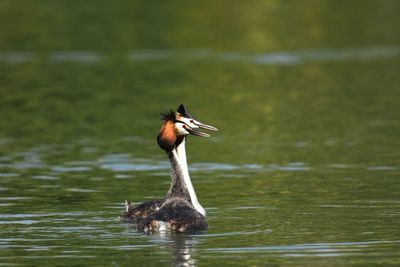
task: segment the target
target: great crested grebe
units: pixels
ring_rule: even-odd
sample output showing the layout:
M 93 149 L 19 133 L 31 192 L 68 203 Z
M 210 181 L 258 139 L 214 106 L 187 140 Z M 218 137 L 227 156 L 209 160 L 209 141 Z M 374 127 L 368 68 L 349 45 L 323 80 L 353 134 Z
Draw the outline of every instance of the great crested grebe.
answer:
M 120 219 L 124 222 L 133 222 L 137 224 L 140 231 L 149 232 L 160 230 L 182 231 L 206 230 L 208 226 L 207 222 L 205 218 L 206 213 L 198 200 L 190 178 L 188 168 L 186 157 L 185 143 L 187 135 L 192 135 L 204 137 L 209 137 L 209 134 L 196 130 L 200 128 L 214 131 L 218 131 L 215 127 L 202 123 L 193 117 L 185 106 L 180 105 L 175 113 L 173 110 L 161 113 L 163 124 L 157 139 L 160 148 L 166 151 L 168 157 L 171 165 L 171 185 L 165 197 L 161 199 L 147 201 L 133 207 L 129 201 L 125 201 L 125 207 L 126 211 L 121 214 Z

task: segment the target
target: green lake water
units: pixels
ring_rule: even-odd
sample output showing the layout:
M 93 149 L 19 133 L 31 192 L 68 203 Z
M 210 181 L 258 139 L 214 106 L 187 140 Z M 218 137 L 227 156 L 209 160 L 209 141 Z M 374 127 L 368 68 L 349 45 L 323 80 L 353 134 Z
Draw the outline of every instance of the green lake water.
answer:
M 126 266 L 400 266 L 400 1 L 114 1 L 21 1 L 3 0 L 0 6 L 0 265 L 54 266 L 59 265 Z M 186 103 L 197 118 L 220 129 L 209 138 L 189 137 L 187 144 L 189 167 L 193 183 L 200 201 L 207 211 L 209 231 L 193 234 L 145 234 L 137 232 L 133 225 L 119 223 L 118 218 L 126 198 L 134 202 L 162 197 L 169 188 L 169 164 L 165 154 L 157 145 L 156 138 L 161 125 L 159 112 Z

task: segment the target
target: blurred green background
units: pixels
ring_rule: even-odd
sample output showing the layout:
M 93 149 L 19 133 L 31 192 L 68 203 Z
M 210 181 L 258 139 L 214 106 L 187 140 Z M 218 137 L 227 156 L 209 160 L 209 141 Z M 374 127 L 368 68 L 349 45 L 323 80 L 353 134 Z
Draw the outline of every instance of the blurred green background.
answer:
M 120 202 L 126 198 L 138 201 L 163 195 L 168 187 L 168 165 L 155 140 L 161 124 L 159 112 L 185 103 L 196 117 L 221 129 L 209 139 L 189 138 L 188 146 L 189 160 L 196 189 L 209 214 L 210 236 L 183 238 L 184 247 L 194 250 L 192 265 L 221 264 L 224 258 L 233 258 L 231 264 L 262 264 L 267 259 L 277 264 L 309 266 L 310 262 L 326 265 L 333 261 L 340 265 L 378 263 L 398 264 L 400 140 L 400 2 L 396 0 L 311 1 L 90 1 L 0 0 L 0 159 L 3 228 L 0 232 L 3 242 L 2 262 L 25 264 L 36 257 L 49 258 L 50 265 L 66 250 L 79 251 L 70 257 L 72 263 L 81 264 L 80 254 L 99 256 L 90 264 L 123 263 L 134 258 L 139 263 L 167 264 L 171 261 L 158 251 L 167 251 L 180 265 L 182 240 L 172 238 L 173 249 L 153 243 L 131 229 L 127 230 L 114 220 L 121 208 Z M 277 251 L 268 246 L 330 242 L 320 256 L 312 249 L 295 261 L 290 255 L 291 247 Z M 54 223 L 79 211 L 78 219 L 67 221 L 72 230 L 66 234 Z M 51 220 L 32 219 L 35 225 L 25 224 L 29 214 L 55 218 Z M 50 228 L 69 245 L 53 240 L 43 229 Z M 377 241 L 375 248 L 368 243 L 343 245 L 346 241 L 359 242 Z M 129 255 L 121 253 L 121 246 L 132 244 L 131 250 Z M 84 220 L 93 224 L 91 229 L 78 229 Z M 88 245 L 86 235 L 93 235 L 94 248 Z M 244 249 L 233 252 L 228 249 L 237 245 Z M 42 237 L 51 238 L 49 242 L 39 241 Z M 48 248 L 42 251 L 35 250 L 35 246 Z M 232 234 L 244 231 L 245 237 Z M 337 255 L 330 255 L 330 249 L 335 249 Z

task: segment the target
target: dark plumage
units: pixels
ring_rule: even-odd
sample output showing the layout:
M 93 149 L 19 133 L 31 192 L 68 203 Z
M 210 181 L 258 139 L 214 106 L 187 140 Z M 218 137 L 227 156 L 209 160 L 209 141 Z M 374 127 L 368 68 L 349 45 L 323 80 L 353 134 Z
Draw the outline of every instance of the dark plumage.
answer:
M 171 109 L 168 111 L 164 111 L 160 113 L 161 117 L 162 120 L 175 122 L 176 120 L 176 116 L 175 112 Z
M 191 208 L 191 204 L 181 198 L 174 198 L 166 201 L 158 212 L 151 214 L 145 219 L 138 222 L 138 229 L 145 232 L 151 232 L 159 230 L 169 230 L 181 232 L 206 230 L 208 226 L 207 222 L 204 216 L 196 211 L 195 209 Z
M 182 104 L 178 107 L 177 112 L 178 112 L 183 116 L 189 118 L 191 118 L 192 117 L 188 111 L 188 108 L 186 107 Z
M 141 203 L 135 207 L 128 207 L 126 211 L 121 213 L 120 218 L 121 221 L 128 223 L 137 223 L 142 220 L 145 219 L 151 214 L 159 210 L 165 201 L 165 198 L 164 198 L 156 200 L 152 200 Z

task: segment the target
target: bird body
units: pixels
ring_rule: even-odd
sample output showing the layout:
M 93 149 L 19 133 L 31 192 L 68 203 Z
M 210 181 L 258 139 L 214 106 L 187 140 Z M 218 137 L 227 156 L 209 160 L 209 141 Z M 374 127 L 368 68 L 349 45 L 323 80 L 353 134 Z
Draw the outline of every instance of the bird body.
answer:
M 167 112 L 162 113 L 163 124 L 157 139 L 159 146 L 166 152 L 171 165 L 171 184 L 169 189 L 164 198 L 144 202 L 136 206 L 132 206 L 127 200 L 125 206 L 126 210 L 120 216 L 122 222 L 132 222 L 137 224 L 139 230 L 146 232 L 161 231 L 169 230 L 183 232 L 188 231 L 205 230 L 208 226 L 205 216 L 206 212 L 199 202 L 190 178 L 186 157 L 186 147 L 185 149 L 186 138 L 189 134 L 204 137 L 209 137 L 209 135 L 196 129 L 201 128 L 216 131 L 216 128 L 202 123 L 193 118 L 189 113 L 186 107 L 180 105 L 176 112 L 171 110 Z

